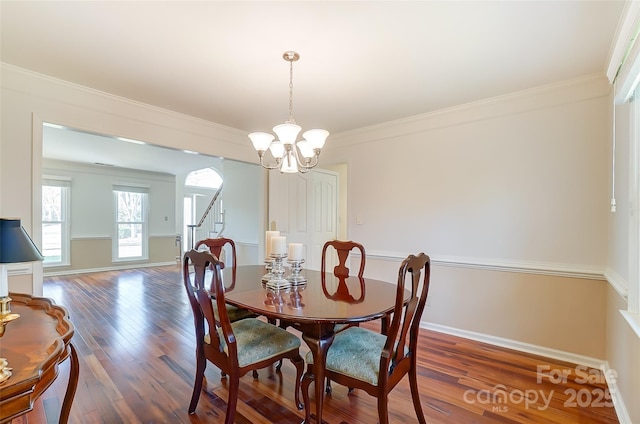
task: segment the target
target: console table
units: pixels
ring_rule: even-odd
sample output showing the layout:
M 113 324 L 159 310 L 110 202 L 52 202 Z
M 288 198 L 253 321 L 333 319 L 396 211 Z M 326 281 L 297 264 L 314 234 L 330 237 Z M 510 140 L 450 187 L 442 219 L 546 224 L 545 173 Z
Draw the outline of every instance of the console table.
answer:
M 79 366 L 77 354 L 71 340 L 74 333 L 74 327 L 65 308 L 57 305 L 50 299 L 15 293 L 10 293 L 12 313 L 20 314 L 19 318 L 7 324 L 4 335 L 0 338 L 0 356 L 7 359 L 9 367 L 13 369 L 11 377 L 0 384 L 0 424 L 9 423 L 13 419 L 32 410 L 35 401 L 53 382 L 58 376 L 60 363 L 70 357 L 70 371 L 69 380 L 61 410 L 59 423 L 67 423 L 71 406 L 78 382 Z

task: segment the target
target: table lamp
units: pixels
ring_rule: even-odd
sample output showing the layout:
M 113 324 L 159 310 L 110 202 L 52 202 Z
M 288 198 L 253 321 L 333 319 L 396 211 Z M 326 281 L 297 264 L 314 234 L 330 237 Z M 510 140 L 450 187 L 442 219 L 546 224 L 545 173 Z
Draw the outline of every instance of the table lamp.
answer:
M 43 261 L 43 257 L 31 239 L 22 226 L 19 219 L 5 218 L 0 218 L 0 338 L 4 335 L 5 327 L 7 323 L 19 318 L 19 314 L 11 313 L 10 306 L 11 299 L 8 293 L 8 273 L 7 264 L 12 263 L 16 263 L 38 261 Z M 11 376 L 11 368 L 7 367 L 7 362 L 5 358 L 0 358 L 0 383 Z
M 43 257 L 27 233 L 21 225 L 20 219 L 6 218 L 0 218 L 0 318 L 2 322 L 2 329 L 0 329 L 0 335 L 4 333 L 4 326 L 9 322 L 19 317 L 19 315 L 10 313 L 10 303 L 11 299 L 8 294 L 8 270 L 6 264 L 39 261 L 43 261 Z

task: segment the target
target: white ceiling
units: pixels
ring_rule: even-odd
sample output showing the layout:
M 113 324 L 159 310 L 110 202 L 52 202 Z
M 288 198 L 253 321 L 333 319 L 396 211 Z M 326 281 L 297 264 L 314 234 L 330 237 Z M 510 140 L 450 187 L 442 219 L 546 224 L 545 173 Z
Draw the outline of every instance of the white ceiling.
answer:
M 305 129 L 321 127 L 336 133 L 588 75 L 605 73 L 615 32 L 625 4 L 621 1 L 553 1 L 549 0 L 455 1 L 152 1 L 44 1 L 1 1 L 1 58 L 3 62 L 127 98 L 251 132 L 267 130 L 288 118 L 289 69 L 281 54 L 287 50 L 296 50 L 302 58 L 294 64 L 294 118 Z

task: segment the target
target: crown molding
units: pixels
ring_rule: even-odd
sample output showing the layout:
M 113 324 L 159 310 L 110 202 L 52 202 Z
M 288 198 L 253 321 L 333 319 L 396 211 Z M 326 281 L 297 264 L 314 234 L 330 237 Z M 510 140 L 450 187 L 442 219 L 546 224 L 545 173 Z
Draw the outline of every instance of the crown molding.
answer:
M 606 77 L 602 74 L 594 74 L 490 98 L 453 107 L 378 124 L 332 135 L 332 144 L 328 147 L 337 149 L 396 137 L 425 132 L 441 128 L 456 126 L 462 124 L 518 114 L 564 104 L 575 103 L 610 95 L 611 87 Z

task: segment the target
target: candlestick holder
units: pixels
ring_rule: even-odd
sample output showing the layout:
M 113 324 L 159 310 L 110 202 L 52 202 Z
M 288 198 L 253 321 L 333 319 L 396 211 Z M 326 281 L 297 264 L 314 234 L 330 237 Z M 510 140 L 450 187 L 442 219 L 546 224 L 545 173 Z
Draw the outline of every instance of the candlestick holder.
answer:
M 11 299 L 8 295 L 0 297 L 0 338 L 4 335 L 6 325 L 10 322 L 20 317 L 20 315 L 15 313 L 11 313 L 10 306 Z M 11 377 L 12 373 L 12 368 L 8 367 L 8 363 L 6 358 L 0 358 L 0 383 L 1 383 Z
M 304 259 L 294 260 L 290 259 L 287 261 L 290 265 L 291 273 L 285 278 L 293 285 L 300 285 L 306 283 L 307 277 L 301 274 L 302 267 L 302 263 L 304 263 Z
M 4 336 L 5 328 L 6 324 L 20 317 L 20 314 L 12 313 L 10 309 L 10 304 L 11 298 L 8 296 L 0 297 L 0 337 Z
M 286 279 L 284 277 L 285 270 L 283 264 L 283 260 L 287 257 L 286 253 L 279 254 L 277 253 L 272 253 L 271 256 L 273 259 L 273 264 L 271 272 L 273 276 L 266 283 L 267 288 L 277 288 L 290 287 L 291 283 Z
M 265 269 L 267 272 L 262 276 L 261 280 L 264 284 L 265 283 L 274 278 L 274 276 L 272 272 L 273 266 L 274 261 L 273 258 L 265 258 L 264 262 L 265 264 Z

